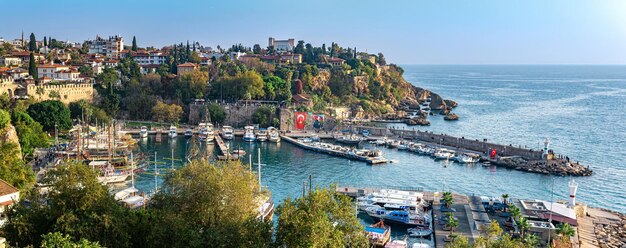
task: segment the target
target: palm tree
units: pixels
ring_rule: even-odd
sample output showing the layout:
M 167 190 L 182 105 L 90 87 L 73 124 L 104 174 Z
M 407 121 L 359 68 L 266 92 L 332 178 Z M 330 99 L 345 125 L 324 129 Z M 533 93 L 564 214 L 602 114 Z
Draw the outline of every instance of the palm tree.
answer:
M 565 237 L 571 237 L 575 235 L 575 229 L 570 225 L 566 223 L 565 224 L 561 224 L 557 226 L 557 230 L 556 233 Z
M 530 235 L 525 235 L 527 236 L 523 238 L 523 242 L 529 246 L 532 247 L 538 247 L 540 242 L 539 237 L 533 234 L 528 234 Z
M 508 194 L 502 194 L 503 202 L 505 206 L 504 212 L 506 212 L 508 204 L 507 198 L 508 200 L 509 196 Z
M 521 216 L 521 212 L 519 208 L 513 205 L 509 205 L 509 207 L 510 213 L 514 220 L 519 220 Z
M 444 192 L 442 198 L 443 203 L 445 204 L 446 208 L 450 208 L 450 207 L 453 203 L 453 197 L 451 193 L 452 192 Z
M 454 219 L 454 217 L 452 213 L 448 213 L 448 220 L 446 224 L 450 229 L 450 235 L 452 235 L 454 231 L 454 230 L 458 225 L 459 224 L 458 220 Z
M 520 218 L 520 220 L 517 224 L 520 230 L 522 238 L 523 237 L 524 237 L 526 230 L 528 230 L 530 226 L 530 224 L 528 223 L 526 218 Z

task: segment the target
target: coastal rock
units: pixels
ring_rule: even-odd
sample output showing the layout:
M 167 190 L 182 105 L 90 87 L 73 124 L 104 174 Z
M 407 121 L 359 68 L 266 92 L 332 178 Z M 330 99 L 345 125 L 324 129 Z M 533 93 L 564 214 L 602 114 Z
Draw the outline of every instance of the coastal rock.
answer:
M 440 111 L 440 115 L 449 115 L 451 113 L 449 109 L 445 108 L 447 109 L 443 109 Z
M 444 120 L 451 121 L 455 121 L 459 119 L 459 116 L 458 115 L 453 113 L 451 113 L 447 114 L 444 118 Z
M 458 106 L 458 103 L 455 101 L 447 99 L 445 99 L 444 102 L 448 108 L 449 107 L 454 108 Z
M 420 117 L 414 117 L 416 118 L 408 119 L 404 123 L 410 126 L 416 125 L 425 126 L 430 125 L 430 122 L 424 118 Z

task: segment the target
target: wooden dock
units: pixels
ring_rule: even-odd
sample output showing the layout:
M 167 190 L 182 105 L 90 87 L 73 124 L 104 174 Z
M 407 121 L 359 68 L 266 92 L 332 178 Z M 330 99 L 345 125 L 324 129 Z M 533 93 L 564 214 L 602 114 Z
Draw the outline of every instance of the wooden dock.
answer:
M 390 162 L 387 159 L 375 158 L 346 153 L 346 152 L 332 150 L 330 149 L 326 149 L 305 144 L 285 135 L 281 135 L 281 138 L 286 141 L 304 149 L 327 154 L 339 157 L 341 157 L 361 161 L 374 165 L 375 164 L 381 164 Z
M 233 156 L 230 152 L 228 147 L 224 142 L 221 137 L 220 138 L 219 132 L 215 132 L 214 138 L 214 142 L 217 144 L 220 151 L 221 155 L 218 156 L 218 160 L 237 160 L 238 158 L 238 156 Z

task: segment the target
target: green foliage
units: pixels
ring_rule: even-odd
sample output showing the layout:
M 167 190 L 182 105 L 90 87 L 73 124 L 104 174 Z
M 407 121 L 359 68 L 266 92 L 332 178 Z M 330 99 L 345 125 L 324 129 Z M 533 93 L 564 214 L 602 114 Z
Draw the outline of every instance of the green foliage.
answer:
M 54 131 L 56 123 L 58 130 L 69 130 L 72 126 L 72 122 L 70 116 L 70 112 L 67 106 L 66 106 L 61 102 L 57 100 L 47 100 L 29 106 L 28 113 L 32 118 L 43 126 L 43 129 L 49 132 Z
M 125 247 L 131 245 L 132 229 L 128 228 L 128 210 L 117 203 L 106 186 L 102 185 L 97 179 L 97 172 L 81 163 L 70 162 L 66 161 L 47 173 L 42 182 L 50 187 L 46 201 L 42 201 L 40 193 L 32 192 L 26 197 L 30 204 L 17 204 L 8 215 L 8 222 L 5 228 L 6 236 L 10 244 L 24 246 L 41 246 L 43 235 L 52 232 L 58 232 L 66 234 L 76 240 L 83 238 L 98 242 L 104 246 L 111 247 Z
M 291 100 L 291 84 L 283 79 L 279 77 L 275 76 L 268 76 L 264 78 L 265 84 L 265 99 L 270 100 L 283 101 L 287 101 Z
M 232 162 L 213 165 L 204 160 L 190 162 L 187 166 L 177 170 L 167 176 L 162 188 L 152 201 L 150 208 L 154 213 L 154 218 L 146 247 L 202 247 L 208 245 L 212 247 L 269 247 L 271 243 L 271 222 L 266 223 L 256 219 L 258 213 L 255 200 L 259 194 L 259 186 L 255 174 L 246 170 L 239 162 Z
M 136 38 L 134 35 L 133 37 L 131 50 L 133 51 L 137 51 L 138 49 L 137 45 Z
M 209 113 L 211 121 L 215 123 L 223 123 L 226 117 L 226 113 L 224 108 L 220 105 L 215 103 L 212 103 L 207 105 L 207 109 Z
M 1 130 L 7 127 L 11 120 L 10 114 L 7 111 L 0 109 L 0 130 Z
M 18 111 L 13 111 L 11 118 L 17 132 L 19 139 L 20 144 L 23 154 L 27 155 L 31 155 L 36 147 L 48 147 L 48 141 L 46 133 L 43 130 L 41 125 L 30 117 L 26 112 Z
M 111 117 L 103 110 L 98 107 L 93 105 L 85 100 L 78 100 L 80 101 L 71 102 L 68 107 L 69 107 L 72 119 L 76 119 L 81 120 L 84 118 L 85 123 L 93 124 L 98 123 L 111 123 Z
M 382 53 L 378 53 L 377 59 L 377 63 L 380 65 L 384 65 L 382 66 L 386 65 L 386 61 L 384 55 Z
M 167 104 L 160 101 L 157 101 L 156 105 L 152 109 L 152 114 L 155 121 L 159 122 L 178 123 L 182 115 L 183 111 L 182 107 L 178 105 L 174 104 Z
M 236 100 L 245 99 L 261 99 L 265 95 L 264 88 L 264 82 L 260 75 L 254 71 L 247 71 L 243 73 L 239 73 L 234 76 L 226 76 L 223 78 L 216 81 L 212 88 L 212 94 L 218 98 L 222 96 L 226 99 Z
M 29 75 L 30 75 L 36 80 L 38 80 L 38 73 L 37 66 L 35 60 L 35 58 L 33 52 L 31 52 L 30 55 L 29 65 L 28 67 Z
M 29 166 L 26 165 L 20 157 L 20 152 L 16 143 L 4 142 L 6 143 L 0 143 L 0 178 L 8 183 L 21 190 L 28 189 L 34 184 L 35 180 L 34 174 Z
M 30 37 L 29 43 L 28 45 L 29 51 L 34 52 L 38 51 L 37 50 L 37 43 L 36 38 L 33 32 L 32 34 L 31 32 Z
M 274 114 L 274 110 L 271 106 L 263 105 L 256 109 L 252 116 L 252 119 L 255 124 L 259 124 L 260 127 L 268 127 L 273 124 L 272 122 L 273 118 L 272 117 Z
M 183 74 L 172 81 L 170 85 L 170 92 L 179 92 L 170 96 L 182 102 L 189 103 L 193 99 L 200 99 L 205 97 L 208 91 L 208 73 L 197 70 L 192 72 Z
M 43 235 L 43 239 L 41 245 L 42 248 L 98 248 L 103 247 L 96 242 L 92 242 L 88 240 L 84 239 L 80 239 L 78 242 L 74 242 L 68 234 L 64 235 L 59 232 L 54 232 Z
M 559 224 L 557 227 L 557 234 L 561 235 L 565 237 L 572 237 L 574 236 L 576 231 L 575 230 L 572 226 L 566 223 L 564 224 Z
M 363 231 L 363 227 L 357 218 L 354 214 L 354 208 L 350 199 L 346 196 L 335 193 L 333 189 L 327 188 L 325 189 L 317 189 L 302 198 L 294 199 L 287 198 L 281 206 L 277 209 L 278 219 L 278 224 L 276 234 L 276 244 L 279 247 L 368 247 L 368 241 Z
M 338 97 L 343 97 L 352 93 L 352 84 L 348 83 L 348 78 L 344 70 L 332 70 L 330 79 L 329 84 L 332 94 Z

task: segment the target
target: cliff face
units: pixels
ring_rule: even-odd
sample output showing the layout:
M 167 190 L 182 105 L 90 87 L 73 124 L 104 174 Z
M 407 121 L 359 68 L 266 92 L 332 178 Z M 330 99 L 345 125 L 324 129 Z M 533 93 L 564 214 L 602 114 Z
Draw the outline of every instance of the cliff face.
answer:
M 21 151 L 21 147 L 19 143 L 19 139 L 16 131 L 14 126 L 10 124 L 8 124 L 8 125 L 4 130 L 0 130 L 0 144 L 9 143 L 13 143 L 17 144 L 17 147 L 20 152 L 19 152 L 18 156 L 22 159 Z

